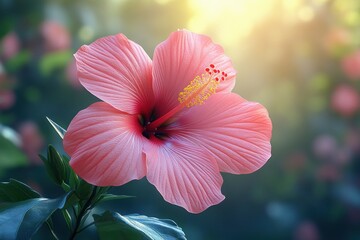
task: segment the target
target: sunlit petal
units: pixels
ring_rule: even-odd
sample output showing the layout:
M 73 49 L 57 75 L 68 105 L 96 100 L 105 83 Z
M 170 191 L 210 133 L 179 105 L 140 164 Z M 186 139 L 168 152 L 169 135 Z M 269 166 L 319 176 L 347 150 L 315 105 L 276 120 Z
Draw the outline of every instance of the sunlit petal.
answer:
M 208 101 L 203 105 L 191 108 L 181 116 L 179 120 L 169 130 L 174 132 L 171 136 L 180 140 L 186 142 L 201 146 L 211 152 L 217 161 L 221 171 L 238 174 L 245 173 L 250 173 L 258 169 L 265 164 L 271 155 L 271 147 L 270 142 L 272 125 L 267 112 L 265 108 L 259 104 L 247 101 L 235 94 L 216 94 L 210 97 Z
M 137 44 L 129 40 L 122 34 L 101 38 L 89 45 L 85 45 L 80 48 L 75 55 L 79 79 L 86 89 L 102 100 L 110 104 L 117 109 L 130 113 L 140 113 L 151 107 L 153 100 L 151 80 L 152 79 L 151 68 L 151 60 L 141 47 Z
M 233 89 L 235 82 L 235 71 L 232 66 L 230 59 L 225 55 L 223 49 L 220 45 L 214 44 L 210 38 L 204 35 L 196 34 L 186 30 L 181 30 L 171 34 L 168 39 L 157 46 L 154 53 L 153 66 L 154 70 L 153 75 L 154 79 L 153 86 L 155 96 L 157 100 L 160 115 L 165 113 L 178 104 L 178 95 L 196 76 L 200 76 L 204 73 L 206 68 L 213 64 L 222 71 L 227 72 L 228 76 L 226 81 L 222 82 L 217 88 L 217 92 L 229 92 Z

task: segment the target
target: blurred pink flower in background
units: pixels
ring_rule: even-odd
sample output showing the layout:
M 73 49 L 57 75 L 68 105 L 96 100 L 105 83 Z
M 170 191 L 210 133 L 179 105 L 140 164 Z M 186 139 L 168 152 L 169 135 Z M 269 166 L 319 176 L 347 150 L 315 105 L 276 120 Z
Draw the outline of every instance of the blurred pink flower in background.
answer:
M 0 110 L 3 110 L 11 108 L 14 104 L 16 100 L 16 96 L 13 91 L 13 81 L 10 79 L 9 78 L 5 72 L 3 67 L 1 63 L 0 64 Z
M 317 169 L 316 176 L 320 181 L 329 182 L 335 182 L 339 180 L 341 178 L 342 174 L 342 169 L 336 164 L 330 163 L 326 163 L 324 164 L 323 164 Z
M 350 117 L 358 111 L 360 104 L 360 97 L 357 91 L 352 87 L 348 85 L 342 84 L 336 87 L 332 94 L 331 99 L 331 106 L 334 111 L 346 117 Z
M 87 46 L 82 46 L 75 55 L 77 63 L 79 79 L 86 89 L 102 100 L 79 112 L 71 122 L 64 137 L 64 148 L 71 157 L 70 165 L 80 177 L 95 185 L 104 186 L 115 186 L 122 185 L 134 179 L 140 179 L 146 176 L 168 202 L 181 206 L 193 213 L 198 213 L 225 199 L 220 190 L 223 181 L 220 171 L 236 174 L 250 173 L 262 167 L 271 156 L 270 140 L 272 132 L 272 125 L 266 109 L 258 103 L 250 102 L 231 92 L 235 83 L 235 73 L 230 60 L 224 53 L 222 47 L 213 43 L 209 37 L 182 30 L 173 33 L 155 48 L 153 62 L 141 47 L 121 34 L 102 38 Z
M 337 144 L 336 140 L 333 136 L 324 134 L 324 135 L 317 136 L 313 142 L 313 151 L 316 157 L 320 158 L 321 159 L 326 159 L 333 156 L 336 152 L 338 147 Z
M 38 155 L 41 149 L 43 148 L 44 144 L 43 138 L 39 131 L 38 127 L 35 122 L 30 121 L 26 121 L 28 122 L 24 122 L 19 126 L 18 131 L 19 134 L 21 139 L 21 147 L 24 152 L 28 157 L 30 163 L 35 164 L 41 164 L 42 162 Z
M 296 228 L 294 232 L 294 236 L 293 239 L 296 240 L 320 240 L 319 231 L 317 227 L 313 222 L 309 221 L 303 221 L 305 222 L 301 222 Z
M 45 41 L 45 46 L 46 50 L 51 51 L 58 51 L 67 50 L 70 48 L 71 44 L 71 37 L 69 32 L 66 27 L 57 22 L 53 21 L 45 21 L 41 26 L 41 32 L 43 37 Z
M 15 32 L 10 32 L 2 39 L 1 44 L 1 50 L 2 54 L 5 59 L 9 59 L 13 57 L 19 52 L 20 48 L 20 44 L 19 39 Z
M 3 110 L 11 108 L 14 105 L 16 97 L 12 90 L 1 90 L 0 88 L 0 110 Z
M 360 79 L 360 50 L 359 50 L 355 52 L 354 52 L 347 56 L 343 58 L 342 63 L 342 68 L 344 73 L 348 78 L 353 79 Z

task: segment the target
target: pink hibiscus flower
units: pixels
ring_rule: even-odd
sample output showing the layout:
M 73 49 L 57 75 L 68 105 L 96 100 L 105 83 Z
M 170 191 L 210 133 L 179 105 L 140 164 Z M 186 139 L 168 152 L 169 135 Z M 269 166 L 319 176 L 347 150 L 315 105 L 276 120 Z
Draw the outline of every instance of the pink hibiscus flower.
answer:
M 272 125 L 265 108 L 259 104 L 247 101 L 231 92 L 235 82 L 235 73 L 230 60 L 219 45 L 213 43 L 209 37 L 182 30 L 171 34 L 168 39 L 157 46 L 152 61 L 141 47 L 121 34 L 102 38 L 87 46 L 82 46 L 75 55 L 79 80 L 86 89 L 102 100 L 79 112 L 72 121 L 64 138 L 64 148 L 71 157 L 70 165 L 80 177 L 97 186 L 122 185 L 134 179 L 140 179 L 146 176 L 168 202 L 181 206 L 193 213 L 198 213 L 225 199 L 221 192 L 222 178 L 220 172 L 227 172 L 236 174 L 251 173 L 264 165 L 271 155 L 271 147 L 270 142 Z

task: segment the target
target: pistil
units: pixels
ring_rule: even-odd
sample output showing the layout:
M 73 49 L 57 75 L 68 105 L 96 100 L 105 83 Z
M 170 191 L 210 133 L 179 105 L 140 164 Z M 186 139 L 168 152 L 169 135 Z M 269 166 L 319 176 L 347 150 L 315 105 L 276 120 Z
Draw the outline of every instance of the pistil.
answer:
M 210 96 L 216 92 L 216 89 L 220 82 L 225 80 L 228 73 L 222 72 L 218 69 L 216 69 L 214 64 L 210 64 L 210 66 L 205 69 L 204 73 L 200 76 L 195 77 L 190 83 L 190 84 L 185 87 L 182 92 L 180 92 L 178 97 L 179 103 L 178 105 L 162 116 L 146 126 L 146 130 L 149 132 L 155 131 L 162 125 L 184 108 L 203 104 Z

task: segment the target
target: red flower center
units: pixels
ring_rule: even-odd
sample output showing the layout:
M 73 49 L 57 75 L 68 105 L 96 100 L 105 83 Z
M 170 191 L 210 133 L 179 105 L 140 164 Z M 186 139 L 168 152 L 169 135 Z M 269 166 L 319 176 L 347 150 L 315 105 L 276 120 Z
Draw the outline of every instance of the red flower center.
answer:
M 228 74 L 216 68 L 214 64 L 210 64 L 205 70 L 201 76 L 196 76 L 183 90 L 178 96 L 179 104 L 161 117 L 157 118 L 153 114 L 148 118 L 141 116 L 139 117 L 139 121 L 143 129 L 142 135 L 149 139 L 153 136 L 162 139 L 166 138 L 167 136 L 165 127 L 169 124 L 169 120 L 171 118 L 185 107 L 191 107 L 197 105 L 202 105 L 210 96 L 216 92 L 216 89 L 220 83 L 220 82 L 225 80 Z

